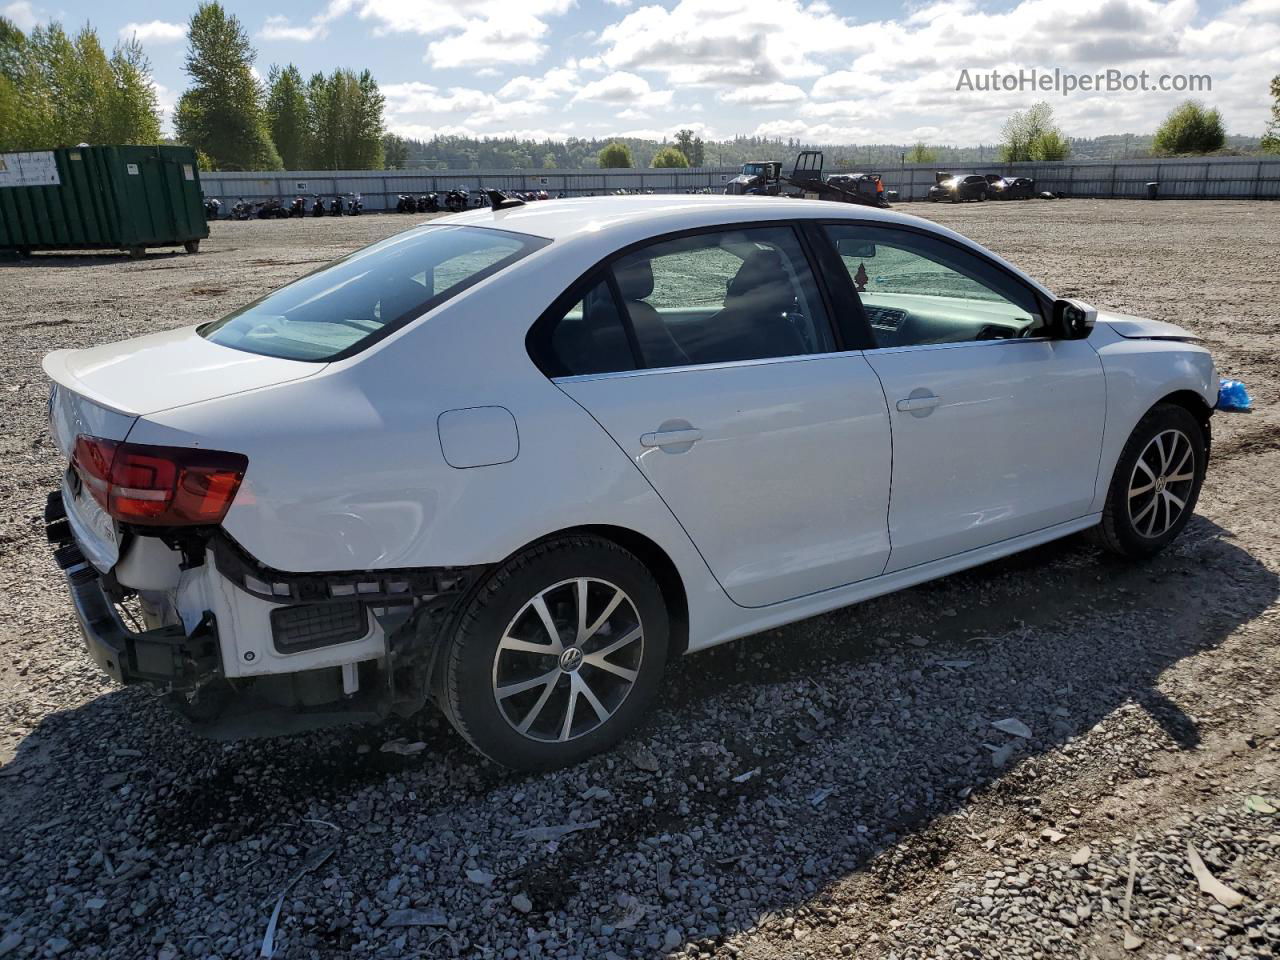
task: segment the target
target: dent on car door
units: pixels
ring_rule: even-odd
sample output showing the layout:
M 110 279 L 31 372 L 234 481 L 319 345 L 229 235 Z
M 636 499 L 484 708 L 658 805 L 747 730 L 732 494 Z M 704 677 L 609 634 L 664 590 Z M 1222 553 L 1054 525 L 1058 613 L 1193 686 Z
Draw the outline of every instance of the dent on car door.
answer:
M 731 599 L 744 606 L 763 606 L 881 574 L 889 553 L 886 517 L 890 472 L 888 412 L 877 379 L 861 353 L 838 353 L 820 292 L 796 233 L 787 225 L 715 231 L 657 241 L 613 260 L 541 324 L 539 361 L 560 386 L 602 425 L 637 465 L 680 522 Z
M 1087 515 L 1095 492 L 1105 413 L 1105 389 L 1100 358 L 1087 341 L 1047 339 L 1040 300 L 1026 284 L 991 261 L 946 240 L 915 231 L 869 225 L 827 227 L 859 299 L 877 347 L 866 354 L 882 383 L 890 409 L 894 458 L 889 523 L 892 548 L 887 573 L 1055 526 Z

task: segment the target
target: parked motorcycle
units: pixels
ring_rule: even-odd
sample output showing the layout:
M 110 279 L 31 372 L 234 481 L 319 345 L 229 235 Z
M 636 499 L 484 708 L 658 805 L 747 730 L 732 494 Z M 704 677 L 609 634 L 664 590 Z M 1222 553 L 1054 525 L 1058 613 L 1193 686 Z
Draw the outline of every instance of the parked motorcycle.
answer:
M 411 195 L 401 194 L 398 198 L 396 210 L 401 213 L 413 213 L 417 211 L 417 199 Z
M 246 201 L 240 197 L 232 207 L 231 216 L 232 220 L 246 220 L 250 219 L 253 213 L 254 205 Z
M 326 207 L 323 198 L 317 195 L 314 200 L 312 208 L 312 217 L 320 217 L 326 214 Z
M 288 212 L 290 218 L 299 217 L 305 217 L 306 213 L 306 198 L 297 195 L 291 203 Z
M 206 219 L 211 221 L 219 219 L 220 212 L 222 204 L 220 200 L 216 198 L 206 198 L 204 205 Z
M 363 202 L 361 194 L 357 193 L 353 193 L 348 202 L 348 211 L 349 215 L 354 216 L 360 215 L 363 209 Z
M 285 218 L 289 215 L 288 211 L 282 204 L 280 200 L 272 198 L 264 202 L 257 207 L 256 214 L 257 218 L 262 219 L 278 219 Z
M 457 189 L 449 191 L 446 196 L 446 209 L 451 212 L 461 212 L 467 210 L 469 203 L 469 192 L 464 186 Z
M 338 195 L 333 198 L 330 213 L 333 216 L 342 216 L 344 213 L 344 200 L 342 195 Z

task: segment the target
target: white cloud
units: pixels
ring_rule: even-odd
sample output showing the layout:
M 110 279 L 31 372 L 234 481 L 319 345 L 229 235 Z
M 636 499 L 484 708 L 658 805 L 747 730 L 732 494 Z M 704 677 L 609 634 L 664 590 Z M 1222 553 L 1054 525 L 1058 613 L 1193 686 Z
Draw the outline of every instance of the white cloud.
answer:
M 431 66 L 440 69 L 480 68 L 507 65 L 533 64 L 547 52 L 548 19 L 564 14 L 575 0 L 476 0 L 464 5 L 448 0 L 331 0 L 328 11 L 332 15 L 354 10 L 361 19 L 374 23 L 377 33 L 414 33 L 430 38 L 424 59 Z
M 681 84 L 735 84 L 758 85 L 820 75 L 826 70 L 819 59 L 826 56 L 847 55 L 870 49 L 876 41 L 875 34 L 836 14 L 823 1 L 806 5 L 800 0 L 778 0 L 765 4 L 739 0 L 680 0 L 669 10 L 659 6 L 643 6 L 601 31 L 605 62 L 614 69 L 639 69 L 663 72 L 669 82 Z
M 757 109 L 787 106 L 803 100 L 807 97 L 804 90 L 792 84 L 776 82 L 764 84 L 732 88 L 720 94 L 719 98 L 723 103 L 747 105 Z
M 17 0 L 0 9 L 0 13 L 15 24 L 21 30 L 28 31 L 38 25 L 45 17 L 44 12 L 36 10 L 28 0 Z
M 558 67 L 548 71 L 540 77 L 523 75 L 512 78 L 497 91 L 497 96 L 505 100 L 517 99 L 530 100 L 551 100 L 573 92 L 580 86 L 576 71 L 569 67 Z
M 327 22 L 318 17 L 307 25 L 293 25 L 287 16 L 274 15 L 267 18 L 259 34 L 261 38 L 267 40 L 309 42 L 322 38 L 328 34 Z
M 614 105 L 652 108 L 669 106 L 674 93 L 670 90 L 660 91 L 652 90 L 648 81 L 636 74 L 624 71 L 616 71 L 600 79 L 584 85 L 574 97 L 574 101 L 590 101 Z
M 160 44 L 180 41 L 185 38 L 187 31 L 186 23 L 179 23 L 169 22 L 157 19 L 146 22 L 130 22 L 120 29 L 119 35 L 122 40 L 128 40 L 133 37 L 145 44 Z

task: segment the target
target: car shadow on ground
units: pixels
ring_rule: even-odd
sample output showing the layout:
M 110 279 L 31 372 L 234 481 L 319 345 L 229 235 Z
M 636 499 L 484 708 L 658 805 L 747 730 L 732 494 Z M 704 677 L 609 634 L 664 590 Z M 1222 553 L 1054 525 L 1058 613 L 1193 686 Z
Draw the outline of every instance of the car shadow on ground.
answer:
M 23 257 L 0 255 L 0 269 L 12 269 L 48 267 L 79 267 L 110 266 L 133 262 L 142 263 L 191 256 L 182 250 L 148 250 L 142 257 L 134 258 L 127 251 L 112 250 L 96 251 L 58 252 L 38 251 Z
M 216 851 L 227 865 L 222 884 L 252 921 L 310 844 L 338 842 L 327 868 L 294 890 L 314 914 L 343 888 L 372 900 L 370 928 L 397 903 L 384 892 L 388 878 L 412 859 L 437 879 L 414 902 L 485 922 L 449 931 L 445 955 L 473 956 L 551 920 L 596 940 L 586 954 L 653 955 L 667 930 L 705 946 L 758 923 L 762 914 L 819 902 L 835 882 L 869 868 L 889 895 L 907 872 L 933 869 L 948 855 L 945 843 L 895 857 L 932 822 L 990 791 L 1036 792 L 1037 761 L 1132 703 L 1148 716 L 1171 750 L 1193 749 L 1201 738 L 1198 722 L 1156 685 L 1169 666 L 1217 645 L 1280 596 L 1280 580 L 1212 521 L 1196 517 L 1176 544 L 1151 562 L 1127 563 L 1105 557 L 1084 538 L 1070 538 L 961 574 L 689 657 L 672 666 L 656 713 L 624 747 L 567 771 L 534 777 L 502 771 L 474 755 L 434 712 L 374 726 L 225 745 L 196 740 L 154 699 L 135 691 L 115 692 L 40 722 L 5 771 L 11 862 L 37 863 L 52 820 L 75 815 L 80 832 L 109 836 L 127 813 L 127 839 L 172 851 L 152 872 L 179 871 Z M 345 922 L 303 930 L 285 918 L 281 936 L 309 949 L 343 951 L 370 934 Z M 495 891 L 531 897 L 533 915 L 494 908 Z M 520 828 L 587 824 L 554 841 L 519 836 Z M 497 874 L 492 886 L 466 882 L 462 860 Z M 1028 725 L 1032 737 L 1009 737 L 991 725 L 1011 717 Z M 188 908 L 179 891 L 150 916 L 150 923 Z M 408 930 L 404 952 L 438 941 L 433 930 Z M 408 756 L 380 749 L 394 740 L 425 746 Z M 106 931 L 89 926 L 79 935 L 99 943 Z M 302 825 L 325 820 L 337 833 Z

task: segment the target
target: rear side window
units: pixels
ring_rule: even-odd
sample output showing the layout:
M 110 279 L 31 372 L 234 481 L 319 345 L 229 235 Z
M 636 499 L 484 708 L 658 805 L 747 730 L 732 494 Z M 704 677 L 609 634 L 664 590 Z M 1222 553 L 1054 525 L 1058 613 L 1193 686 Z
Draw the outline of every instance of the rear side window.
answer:
M 613 274 L 644 365 L 655 368 L 779 358 L 826 352 L 833 349 L 831 330 L 815 281 L 793 231 L 788 226 L 726 230 L 659 242 L 624 255 L 612 265 Z
M 602 280 L 592 286 L 578 302 L 570 307 L 566 313 L 549 326 L 537 351 L 540 365 L 549 376 L 575 376 L 635 370 L 635 359 L 630 339 L 608 281 Z
M 428 225 L 381 241 L 327 265 L 219 320 L 200 328 L 200 335 L 217 344 L 263 355 L 303 361 L 329 361 L 355 353 L 478 282 L 502 270 L 551 241 L 541 238 L 486 228 L 449 225 Z

